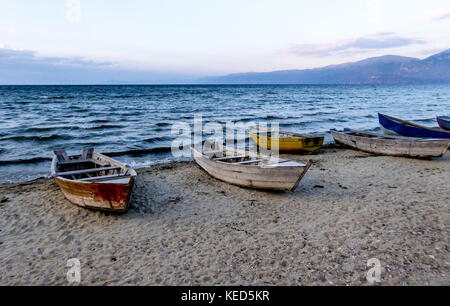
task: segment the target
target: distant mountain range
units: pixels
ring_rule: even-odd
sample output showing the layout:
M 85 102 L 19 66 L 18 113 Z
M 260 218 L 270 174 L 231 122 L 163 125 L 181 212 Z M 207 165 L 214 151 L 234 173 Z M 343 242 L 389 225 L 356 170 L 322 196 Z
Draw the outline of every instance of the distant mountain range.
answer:
M 223 76 L 202 78 L 198 83 L 209 84 L 424 84 L 429 83 L 434 84 L 439 83 L 446 84 L 450 84 L 450 49 L 445 51 L 421 60 L 417 58 L 406 57 L 390 55 L 365 59 L 361 61 L 312 69 L 300 70 L 291 70 L 257 73 L 240 73 Z

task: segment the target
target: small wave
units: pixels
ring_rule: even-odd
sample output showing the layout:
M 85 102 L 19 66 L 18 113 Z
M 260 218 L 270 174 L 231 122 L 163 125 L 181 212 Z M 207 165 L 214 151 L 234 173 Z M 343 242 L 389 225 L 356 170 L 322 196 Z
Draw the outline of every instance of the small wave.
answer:
M 322 120 L 319 121 L 321 122 L 325 122 L 338 123 L 342 123 L 347 122 L 349 121 L 345 119 L 329 118 L 328 119 Z
M 263 120 L 285 120 L 290 118 L 288 117 L 282 117 L 274 116 L 268 115 L 270 116 L 254 117 L 246 117 L 238 119 L 233 120 L 230 122 L 237 123 L 241 122 L 244 123 L 248 123 L 253 121 L 255 122 Z M 224 124 L 225 124 L 231 121 L 219 121 L 219 123 Z
M 67 135 L 48 134 L 50 135 L 42 135 L 22 136 L 12 136 L 8 137 L 0 138 L 0 141 L 5 141 L 5 140 L 22 142 L 20 141 L 48 141 L 57 139 L 66 140 L 73 139 L 73 136 Z
M 419 119 L 413 121 L 420 122 L 435 122 L 436 119 L 434 118 L 431 118 L 427 119 Z
M 26 159 L 7 160 L 0 160 L 0 165 L 3 166 L 8 165 L 27 164 L 32 164 L 44 162 L 48 162 L 52 160 L 51 158 L 41 157 L 34 157 L 36 158 Z
M 161 122 L 154 124 L 159 127 L 164 127 L 169 126 L 172 124 L 165 122 Z
M 129 95 L 114 95 L 113 98 L 132 98 L 135 96 Z
M 87 123 L 107 123 L 111 121 L 108 119 L 94 119 L 96 120 L 92 120 Z
M 144 142 L 151 143 L 166 141 L 170 141 L 173 139 L 171 138 L 166 136 L 164 137 L 156 137 L 145 139 Z
M 122 128 L 125 126 L 121 125 L 110 125 L 106 124 L 104 125 L 89 127 L 88 127 L 84 129 L 92 130 L 96 130 L 109 129 Z
M 44 98 L 50 100 L 63 99 L 73 99 L 76 97 L 74 96 L 49 96 L 47 97 Z
M 150 154 L 164 153 L 168 153 L 171 152 L 172 148 L 170 147 L 157 147 L 155 148 L 147 149 L 143 149 L 129 150 L 117 152 L 103 153 L 106 155 L 112 157 L 124 156 L 126 155 L 135 157 Z
M 22 131 L 29 133 L 39 132 L 38 133 L 44 132 L 48 132 L 56 130 L 77 130 L 81 128 L 77 126 L 66 126 L 62 127 L 34 127 L 28 128 Z
M 278 120 L 276 119 L 283 120 L 288 119 L 291 117 L 284 116 L 269 115 L 265 116 L 264 116 L 258 119 L 269 120 Z
M 285 123 L 281 122 L 280 123 L 279 125 L 283 127 L 300 126 L 298 127 L 303 126 L 313 123 L 315 121 L 304 121 L 300 122 L 289 122 Z

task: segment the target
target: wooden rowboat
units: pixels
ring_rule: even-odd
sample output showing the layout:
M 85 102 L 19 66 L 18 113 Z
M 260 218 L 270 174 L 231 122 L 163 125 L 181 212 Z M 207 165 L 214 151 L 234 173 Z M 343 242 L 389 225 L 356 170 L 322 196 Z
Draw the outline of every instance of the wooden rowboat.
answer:
M 193 156 L 198 165 L 212 176 L 225 182 L 243 187 L 272 190 L 295 191 L 301 180 L 312 165 L 310 161 L 304 163 L 300 163 L 289 160 L 281 160 L 273 161 L 268 157 L 239 150 L 235 150 L 224 147 L 215 151 L 201 152 L 192 146 Z
M 437 121 L 440 127 L 445 130 L 450 131 L 450 117 L 448 116 L 438 116 L 437 119 Z
M 379 122 L 383 131 L 387 134 L 399 135 L 403 136 L 412 137 L 439 138 L 443 138 L 446 139 L 450 138 L 450 131 L 446 131 L 442 129 L 438 128 L 432 128 L 420 125 L 410 122 L 389 116 L 381 114 L 379 114 Z
M 371 153 L 385 155 L 423 158 L 436 157 L 440 157 L 446 152 L 450 145 L 450 140 L 437 139 L 415 138 L 395 136 L 391 136 L 350 130 L 344 132 L 330 131 L 337 144 L 338 143 L 359 150 Z
M 258 146 L 264 149 L 270 150 L 273 142 L 279 146 L 279 153 L 291 153 L 296 152 L 306 154 L 310 154 L 318 150 L 323 146 L 324 140 L 324 136 L 316 136 L 304 134 L 300 134 L 291 132 L 279 131 L 277 133 L 273 133 L 267 130 L 259 129 L 255 128 L 249 128 L 249 135 Z
M 53 176 L 67 199 L 73 203 L 84 208 L 107 211 L 120 212 L 127 212 L 129 205 L 137 173 L 130 167 L 104 155 L 94 152 L 94 149 L 84 149 L 82 155 L 69 157 L 65 151 L 55 151 L 52 163 L 51 170 Z

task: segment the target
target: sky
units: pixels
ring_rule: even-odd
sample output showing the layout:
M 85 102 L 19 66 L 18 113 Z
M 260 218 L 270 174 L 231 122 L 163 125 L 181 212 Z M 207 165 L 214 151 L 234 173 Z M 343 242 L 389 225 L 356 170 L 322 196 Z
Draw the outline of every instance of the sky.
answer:
M 242 72 L 260 72 L 293 69 L 305 69 L 359 60 L 369 57 L 390 54 L 423 58 L 450 48 L 450 0 L 317 0 L 313 1 L 287 0 L 270 1 L 264 0 L 135 0 L 131 1 L 105 0 L 0 0 L 0 82 L 33 83 L 120 82 L 146 82 L 153 83 L 188 82 L 200 77 Z

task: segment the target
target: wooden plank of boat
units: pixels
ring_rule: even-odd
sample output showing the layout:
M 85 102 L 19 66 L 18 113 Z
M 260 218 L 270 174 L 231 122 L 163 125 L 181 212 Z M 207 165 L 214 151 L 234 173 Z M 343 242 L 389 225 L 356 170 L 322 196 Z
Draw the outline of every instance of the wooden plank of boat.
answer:
M 410 122 L 386 115 L 379 113 L 379 122 L 384 132 L 389 134 L 393 134 L 410 137 L 440 138 L 441 139 L 450 139 L 450 131 L 446 131 L 442 129 L 438 128 L 432 128 L 420 125 Z
M 126 212 L 129 206 L 134 184 L 137 174 L 132 168 L 115 160 L 91 150 L 85 150 L 82 155 L 68 157 L 56 151 L 52 163 L 51 170 L 52 174 L 64 195 L 71 202 L 79 206 L 91 209 L 118 212 Z
M 445 130 L 450 131 L 450 117 L 446 116 L 438 116 L 437 119 L 437 121 L 440 127 Z
M 256 144 L 260 147 L 264 149 L 271 149 L 272 142 L 278 144 L 280 154 L 281 153 L 285 153 L 294 152 L 306 154 L 311 154 L 316 151 L 320 149 L 323 145 L 324 141 L 324 136 L 317 136 L 283 131 L 279 131 L 276 135 L 271 135 L 270 131 L 266 129 L 252 127 L 249 130 L 249 135 Z
M 119 170 L 122 168 L 118 167 L 114 166 L 115 167 L 109 167 L 97 168 L 81 170 L 72 171 L 64 172 L 57 172 L 56 175 L 59 176 L 69 176 L 76 175 L 93 173 L 107 171 Z
M 446 152 L 450 145 L 450 140 L 440 139 L 424 139 L 416 138 L 412 139 L 405 137 L 395 137 L 357 131 L 350 131 L 344 132 L 330 131 L 333 137 L 337 143 L 356 149 L 366 152 L 377 154 L 394 156 L 413 157 L 419 158 L 440 157 Z
M 291 161 L 272 161 L 269 157 L 253 154 L 241 154 L 231 159 L 215 160 L 216 156 L 221 156 L 229 154 L 237 150 L 224 147 L 223 152 L 211 154 L 202 152 L 193 147 L 192 150 L 193 156 L 198 165 L 212 176 L 218 179 L 228 183 L 244 187 L 259 189 L 291 191 L 295 191 L 301 180 L 309 169 L 312 163 L 308 161 L 304 164 Z
M 115 174 L 111 175 L 101 176 L 96 177 L 92 177 L 81 179 L 78 181 L 89 182 L 110 182 L 114 181 L 115 183 L 119 183 L 116 181 L 120 180 L 123 180 L 124 178 L 128 178 L 128 176 L 120 174 Z M 125 182 L 129 182 L 124 180 L 122 183 Z

